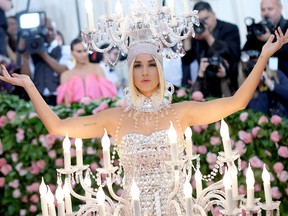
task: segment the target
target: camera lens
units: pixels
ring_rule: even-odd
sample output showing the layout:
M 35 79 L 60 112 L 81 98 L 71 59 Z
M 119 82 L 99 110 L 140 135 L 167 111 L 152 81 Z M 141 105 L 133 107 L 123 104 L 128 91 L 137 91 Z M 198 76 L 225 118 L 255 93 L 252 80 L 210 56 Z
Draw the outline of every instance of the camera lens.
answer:
M 202 34 L 205 30 L 205 23 L 202 22 L 202 20 L 199 24 L 199 26 L 195 25 L 194 28 L 196 34 Z

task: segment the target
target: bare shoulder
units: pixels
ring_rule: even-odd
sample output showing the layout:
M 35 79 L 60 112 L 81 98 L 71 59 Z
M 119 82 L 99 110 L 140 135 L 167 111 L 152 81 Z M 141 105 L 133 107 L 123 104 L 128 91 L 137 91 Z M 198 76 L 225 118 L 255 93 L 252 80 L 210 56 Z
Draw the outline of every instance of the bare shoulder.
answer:
M 123 112 L 123 108 L 119 107 L 115 107 L 117 108 L 112 108 L 106 109 L 102 111 L 101 111 L 95 115 L 96 118 L 101 121 L 101 119 L 106 121 L 101 123 L 103 124 L 102 125 L 109 130 L 113 134 L 114 131 L 116 131 L 117 124 Z
M 103 70 L 99 64 L 97 63 L 91 63 L 91 68 L 92 66 L 93 72 L 94 72 L 98 75 L 101 76 L 105 76 L 105 74 Z
M 61 75 L 61 82 L 62 84 L 68 81 L 71 77 L 73 73 L 73 70 L 68 70 L 64 71 Z

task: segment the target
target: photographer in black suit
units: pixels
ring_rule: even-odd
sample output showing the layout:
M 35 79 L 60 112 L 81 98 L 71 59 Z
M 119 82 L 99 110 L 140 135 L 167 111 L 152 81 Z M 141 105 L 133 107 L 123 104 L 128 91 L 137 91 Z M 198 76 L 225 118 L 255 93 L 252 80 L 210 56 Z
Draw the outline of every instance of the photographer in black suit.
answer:
M 246 23 L 248 32 L 247 33 L 247 40 L 243 48 L 244 51 L 251 50 L 256 50 L 260 52 L 263 46 L 266 42 L 272 33 L 276 28 L 280 26 L 281 30 L 285 32 L 288 27 L 288 20 L 285 20 L 282 14 L 282 7 L 281 0 L 261 0 L 261 16 L 263 20 L 259 23 L 252 23 Z M 278 58 L 278 69 L 285 73 L 288 77 L 288 60 L 287 62 L 288 54 L 288 46 L 284 45 L 280 50 L 276 52 L 273 56 Z M 247 21 L 247 17 L 245 20 Z
M 183 70 L 183 74 L 182 85 L 187 86 L 187 80 L 191 80 L 190 71 L 190 65 L 195 59 L 200 66 L 200 62 L 201 58 L 206 57 L 208 51 L 213 45 L 216 41 L 221 41 L 226 44 L 230 58 L 228 63 L 230 67 L 229 71 L 226 75 L 232 92 L 236 91 L 238 87 L 238 67 L 240 60 L 240 39 L 239 30 L 237 26 L 233 24 L 219 20 L 216 16 L 209 3 L 203 1 L 197 2 L 194 7 L 194 10 L 198 10 L 199 19 L 201 24 L 198 28 L 195 25 L 195 30 L 196 34 L 195 38 L 191 39 L 187 39 L 184 43 L 184 47 L 186 51 L 186 55 L 182 58 Z

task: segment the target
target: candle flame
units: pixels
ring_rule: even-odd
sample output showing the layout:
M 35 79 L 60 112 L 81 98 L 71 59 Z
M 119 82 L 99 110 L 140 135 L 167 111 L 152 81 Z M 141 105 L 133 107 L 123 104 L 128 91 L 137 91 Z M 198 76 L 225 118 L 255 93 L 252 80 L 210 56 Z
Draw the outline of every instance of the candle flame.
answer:
M 68 136 L 67 132 L 66 135 L 63 141 L 63 147 L 64 151 L 70 151 L 71 145 L 71 143 L 68 137 Z
M 85 5 L 86 13 L 88 11 L 92 11 L 93 7 L 93 5 L 92 0 L 85 0 Z
M 223 118 L 221 121 L 220 134 L 223 139 L 230 139 L 229 134 L 229 129 L 227 124 L 224 120 Z
M 254 174 L 251 168 L 250 164 L 249 162 L 249 167 L 247 168 L 246 177 L 246 182 L 247 186 L 251 188 L 254 187 L 255 181 Z
M 96 197 L 98 203 L 103 204 L 105 201 L 105 194 L 101 185 L 98 189 Z
M 103 136 L 101 141 L 103 149 L 107 150 L 108 149 L 110 148 L 110 140 L 108 136 L 107 131 L 108 130 L 104 129 L 104 136 Z
M 48 190 L 47 195 L 47 203 L 50 205 L 54 204 L 54 196 L 52 192 L 51 191 L 50 187 L 48 186 L 47 185 Z
M 75 142 L 76 149 L 81 149 L 83 145 L 82 139 L 81 138 L 77 138 L 76 137 Z
M 170 127 L 168 131 L 168 136 L 171 144 L 172 143 L 176 143 L 177 141 L 177 133 L 173 125 L 172 121 L 170 121 Z
M 188 137 L 190 139 L 192 136 L 192 131 L 190 127 L 187 127 L 185 131 L 185 136 L 186 140 Z
M 60 184 L 58 184 L 58 186 L 56 190 L 55 194 L 57 201 L 63 201 L 64 197 L 64 192 Z
M 266 183 L 270 182 L 270 175 L 265 166 L 265 164 L 263 165 L 262 180 Z
M 44 180 L 43 176 L 42 179 L 39 189 L 40 195 L 47 195 L 47 187 L 44 181 Z
M 120 0 L 117 0 L 117 1 L 115 5 L 115 10 L 118 15 L 122 16 L 123 12 L 123 8 L 121 3 Z

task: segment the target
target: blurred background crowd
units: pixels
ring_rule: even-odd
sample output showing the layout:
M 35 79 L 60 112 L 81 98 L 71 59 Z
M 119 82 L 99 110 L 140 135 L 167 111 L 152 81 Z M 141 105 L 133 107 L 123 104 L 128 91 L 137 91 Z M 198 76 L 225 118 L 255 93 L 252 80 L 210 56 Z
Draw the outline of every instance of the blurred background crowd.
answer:
M 86 97 L 93 99 L 104 97 L 123 97 L 122 91 L 128 84 L 128 71 L 125 58 L 116 47 L 104 55 L 96 52 L 88 53 L 81 40 L 81 29 L 87 27 L 84 5 L 81 1 L 70 1 L 68 8 L 73 8 L 73 12 L 65 9 L 67 1 L 46 1 L 0 0 L 0 62 L 6 66 L 10 73 L 16 73 L 27 74 L 34 81 L 35 85 L 47 103 L 53 106 L 59 104 L 70 105 Z M 231 1 L 221 0 L 194 1 L 190 2 L 192 8 L 199 11 L 200 26 L 195 26 L 196 37 L 184 40 L 184 47 L 187 55 L 178 59 L 165 60 L 163 66 L 167 81 L 171 82 L 177 88 L 191 93 L 200 91 L 205 99 L 232 95 L 250 72 L 259 56 L 263 45 L 278 26 L 285 32 L 288 28 L 287 12 L 288 8 L 287 1 L 282 0 L 255 0 L 250 7 L 242 0 Z M 254 96 L 247 108 L 270 115 L 277 115 L 288 118 L 288 46 L 286 45 L 270 59 Z M 24 99 L 29 100 L 23 89 L 12 86 L 6 83 L 0 83 L 0 93 L 15 94 Z M 104 4 L 98 0 L 94 5 L 95 17 L 104 14 Z M 176 12 L 183 10 L 181 1 L 175 1 Z M 251 14 L 243 13 L 245 7 Z M 167 5 L 167 1 L 163 0 L 163 5 Z M 118 59 L 117 65 L 112 64 Z M 66 22 L 68 17 L 71 22 Z M 109 45 L 103 43 L 103 47 Z M 123 0 L 124 4 L 128 2 Z

